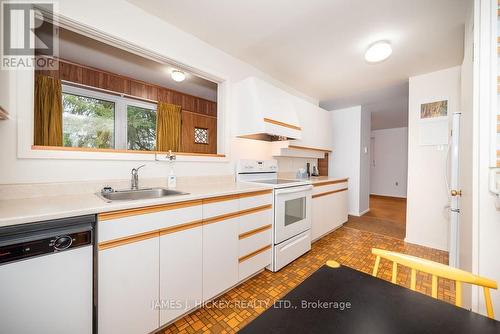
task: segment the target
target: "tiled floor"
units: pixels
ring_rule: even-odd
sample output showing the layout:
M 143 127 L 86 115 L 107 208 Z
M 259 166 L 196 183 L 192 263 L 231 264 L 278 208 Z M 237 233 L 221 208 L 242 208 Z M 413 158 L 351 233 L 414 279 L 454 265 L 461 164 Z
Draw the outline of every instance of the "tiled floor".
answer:
M 406 199 L 402 198 L 396 198 L 371 195 L 370 198 L 370 211 L 361 217 L 351 216 L 346 226 L 353 228 L 381 234 L 394 237 L 400 239 L 404 239 L 406 232 Z
M 405 243 L 401 240 L 386 236 L 350 228 L 342 227 L 313 244 L 312 250 L 277 273 L 266 271 L 259 274 L 223 295 L 216 300 L 217 304 L 211 304 L 195 311 L 179 320 L 162 331 L 162 333 L 234 333 L 255 318 L 274 302 L 296 286 L 321 266 L 329 259 L 334 259 L 342 264 L 370 274 L 374 263 L 374 258 L 371 254 L 371 248 L 375 247 L 397 251 L 444 263 L 448 262 L 448 256 L 446 252 Z M 453 303 L 454 299 L 454 285 L 451 281 L 439 280 L 438 298 Z M 417 290 L 430 295 L 431 291 L 431 277 L 421 273 L 417 277 Z M 382 259 L 379 271 L 379 277 L 390 281 L 392 265 Z M 409 287 L 410 275 L 409 270 L 402 269 L 398 273 L 398 283 Z

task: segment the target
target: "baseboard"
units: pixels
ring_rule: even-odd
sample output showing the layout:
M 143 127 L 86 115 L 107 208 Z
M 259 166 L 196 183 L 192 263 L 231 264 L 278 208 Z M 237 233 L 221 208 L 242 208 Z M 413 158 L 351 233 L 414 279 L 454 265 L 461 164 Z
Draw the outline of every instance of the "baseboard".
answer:
M 434 245 L 424 242 L 417 240 L 413 240 L 409 238 L 407 236 L 404 238 L 404 242 L 407 243 L 420 246 L 420 247 L 424 247 L 445 252 L 449 253 L 448 252 L 448 250 L 436 245 Z
M 348 215 L 351 216 L 360 217 L 365 214 L 369 212 L 371 210 L 369 209 L 366 210 L 361 212 L 352 213 L 354 212 L 349 212 Z
M 365 210 L 361 212 L 360 212 L 358 216 L 362 216 L 370 211 L 370 208 L 369 208 Z

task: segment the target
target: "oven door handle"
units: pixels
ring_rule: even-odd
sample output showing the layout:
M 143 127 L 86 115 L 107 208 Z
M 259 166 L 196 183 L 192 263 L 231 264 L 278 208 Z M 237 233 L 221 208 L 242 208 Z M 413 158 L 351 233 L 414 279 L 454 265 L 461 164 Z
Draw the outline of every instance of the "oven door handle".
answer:
M 314 187 L 311 185 L 306 185 L 308 186 L 295 187 L 288 189 L 277 189 L 276 192 L 277 195 L 288 194 L 297 193 L 311 190 Z

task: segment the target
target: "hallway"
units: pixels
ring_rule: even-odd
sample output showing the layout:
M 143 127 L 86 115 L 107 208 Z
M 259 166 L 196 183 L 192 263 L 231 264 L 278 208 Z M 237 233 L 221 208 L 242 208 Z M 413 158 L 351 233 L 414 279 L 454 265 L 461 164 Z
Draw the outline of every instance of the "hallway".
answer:
M 349 220 L 344 226 L 348 227 L 380 234 L 403 240 L 406 234 L 406 198 L 401 198 L 389 197 L 374 195 L 370 195 L 370 211 L 362 216 L 361 217 L 349 216 Z

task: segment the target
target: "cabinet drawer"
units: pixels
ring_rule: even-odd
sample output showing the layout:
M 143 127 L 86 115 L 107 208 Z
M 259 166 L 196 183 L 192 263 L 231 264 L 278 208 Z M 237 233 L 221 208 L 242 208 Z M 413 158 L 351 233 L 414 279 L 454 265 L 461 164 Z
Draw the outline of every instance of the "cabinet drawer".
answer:
M 239 200 L 238 195 L 227 196 L 216 198 L 203 200 L 203 219 L 206 219 L 227 214 L 234 213 L 239 211 Z
M 240 281 L 252 275 L 271 264 L 272 256 L 272 249 L 270 245 L 268 248 L 257 254 L 244 260 L 245 261 L 240 261 L 239 266 L 239 279 Z
M 246 233 L 270 224 L 272 225 L 273 217 L 273 209 L 269 208 L 264 210 L 240 216 L 239 229 L 239 234 Z
M 343 182 L 341 183 L 331 184 L 318 186 L 314 186 L 312 193 L 313 198 L 316 197 L 320 196 L 324 194 L 331 193 L 335 191 L 337 191 L 348 188 L 348 184 L 347 182 Z
M 98 227 L 99 231 L 98 236 L 98 241 L 102 242 L 140 234 L 158 230 L 183 224 L 202 220 L 202 205 L 196 205 L 194 206 L 189 206 L 176 209 L 170 209 L 166 207 L 165 211 L 133 215 L 126 216 L 126 211 L 116 213 L 117 216 L 123 215 L 123 218 L 109 219 L 113 213 L 108 214 L 98 215 Z M 149 208 L 143 208 L 146 213 Z
M 245 256 L 272 243 L 272 231 L 271 226 L 265 227 L 264 228 L 266 230 L 259 229 L 254 231 L 258 233 L 248 235 L 240 234 L 239 245 L 239 256 L 240 258 Z
M 240 210 L 244 210 L 251 209 L 257 207 L 266 205 L 273 204 L 273 197 L 272 192 L 268 192 L 270 193 L 265 193 L 261 195 L 245 197 L 245 194 L 242 194 L 240 200 Z
M 274 262 L 273 269 L 277 271 L 307 252 L 311 249 L 311 235 L 309 230 L 286 241 L 275 247 L 274 252 Z

